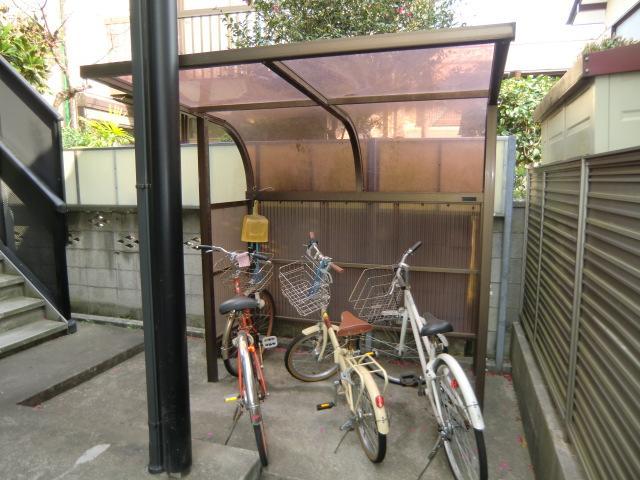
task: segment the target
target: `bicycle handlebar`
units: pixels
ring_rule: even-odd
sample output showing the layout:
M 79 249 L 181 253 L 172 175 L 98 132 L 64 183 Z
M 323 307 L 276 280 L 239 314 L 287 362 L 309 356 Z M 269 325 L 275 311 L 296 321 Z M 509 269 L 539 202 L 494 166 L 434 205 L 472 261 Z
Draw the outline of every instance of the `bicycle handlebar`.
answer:
M 417 241 L 412 247 L 411 246 L 407 252 L 410 255 L 414 253 L 415 253 L 415 251 L 421 247 L 422 243 L 422 241 Z
M 271 258 L 267 255 L 259 252 L 250 252 L 250 254 L 253 258 L 264 261 L 267 261 Z
M 405 251 L 400 261 L 397 265 L 395 269 L 395 277 L 400 283 L 403 288 L 408 285 L 408 280 L 409 266 L 406 262 L 407 258 L 420 248 L 422 244 L 422 241 L 416 241 L 409 249 Z
M 315 232 L 311 231 L 310 230 L 309 235 L 310 242 L 307 245 L 307 254 L 311 257 L 317 258 L 321 260 L 328 260 L 329 262 L 328 268 L 332 269 L 337 273 L 343 273 L 344 269 L 339 266 L 332 261 L 331 257 L 328 257 L 322 254 L 318 247 L 318 242 L 315 235 Z
M 190 241 L 184 242 L 184 244 L 194 249 L 202 251 L 204 253 L 210 253 L 214 251 L 223 253 L 228 256 L 233 260 L 240 254 L 245 252 L 229 251 L 220 246 L 200 244 L 196 244 Z M 263 253 L 257 252 L 246 252 L 254 259 L 265 261 L 269 261 L 271 257 Z

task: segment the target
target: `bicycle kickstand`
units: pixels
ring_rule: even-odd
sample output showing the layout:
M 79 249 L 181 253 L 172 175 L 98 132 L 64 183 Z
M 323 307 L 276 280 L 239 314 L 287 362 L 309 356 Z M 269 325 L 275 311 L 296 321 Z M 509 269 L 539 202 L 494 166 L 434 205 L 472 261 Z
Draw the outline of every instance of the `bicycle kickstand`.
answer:
M 346 437 L 348 433 L 354 430 L 354 418 L 349 418 L 340 428 L 340 430 L 344 432 L 334 451 L 334 455 L 335 454 L 337 453 L 339 448 L 343 442 Z
M 428 456 L 428 460 L 426 465 L 416 480 L 420 480 L 424 475 L 433 459 L 436 455 L 443 444 L 444 438 L 443 433 L 439 432 L 438 438 L 434 446 L 430 452 Z
M 236 406 L 236 409 L 234 413 L 233 419 L 233 423 L 230 431 L 223 445 L 227 445 L 235 429 L 239 419 L 242 415 L 244 411 L 243 407 L 239 402 Z

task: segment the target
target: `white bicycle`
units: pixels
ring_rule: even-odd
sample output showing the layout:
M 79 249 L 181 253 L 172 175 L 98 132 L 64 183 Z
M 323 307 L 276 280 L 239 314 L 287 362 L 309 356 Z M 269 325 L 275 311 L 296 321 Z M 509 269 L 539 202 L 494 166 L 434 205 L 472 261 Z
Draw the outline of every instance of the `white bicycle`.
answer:
M 421 477 L 438 451 L 443 446 L 452 471 L 456 479 L 487 479 L 487 461 L 484 434 L 485 425 L 480 407 L 470 383 L 463 369 L 454 357 L 446 353 L 448 343 L 444 334 L 453 331 L 452 325 L 429 314 L 420 316 L 412 295 L 409 280 L 410 266 L 405 262 L 423 243 L 418 242 L 406 251 L 397 265 L 383 269 L 367 269 L 361 275 L 350 297 L 357 315 L 374 325 L 374 330 L 363 335 L 360 347 L 365 351 L 373 351 L 379 360 L 405 371 L 408 365 L 420 367 L 420 375 L 388 373 L 389 381 L 404 385 L 417 385 L 419 395 L 426 395 L 438 424 L 439 438 L 428 456 L 428 462 Z

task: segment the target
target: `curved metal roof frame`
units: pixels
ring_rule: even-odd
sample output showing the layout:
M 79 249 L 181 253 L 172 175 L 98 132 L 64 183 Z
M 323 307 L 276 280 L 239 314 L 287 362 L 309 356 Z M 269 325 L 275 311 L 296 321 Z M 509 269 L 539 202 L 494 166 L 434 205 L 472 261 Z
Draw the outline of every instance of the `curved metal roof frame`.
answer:
M 232 137 L 240 152 L 245 169 L 248 192 L 255 189 L 255 179 L 246 144 L 240 133 L 230 123 L 215 115 L 215 111 L 286 108 L 290 107 L 319 106 L 341 122 L 349 135 L 353 157 L 357 192 L 363 192 L 363 166 L 362 151 L 354 122 L 340 105 L 470 98 L 487 98 L 489 106 L 497 103 L 500 81 L 504 70 L 509 44 L 515 37 L 515 23 L 484 26 L 464 27 L 449 29 L 398 33 L 312 41 L 308 42 L 181 55 L 179 59 L 180 70 L 261 63 L 309 99 L 224 105 L 209 105 L 193 107 L 181 104 L 181 111 L 204 118 L 222 127 Z M 479 44 L 494 44 L 489 90 L 480 90 L 420 93 L 410 93 L 336 98 L 328 99 L 303 78 L 287 66 L 283 61 L 355 54 L 423 49 L 433 47 L 452 47 Z M 131 75 L 131 61 L 81 66 L 81 76 L 99 81 L 120 90 L 131 92 L 132 85 L 118 77 Z

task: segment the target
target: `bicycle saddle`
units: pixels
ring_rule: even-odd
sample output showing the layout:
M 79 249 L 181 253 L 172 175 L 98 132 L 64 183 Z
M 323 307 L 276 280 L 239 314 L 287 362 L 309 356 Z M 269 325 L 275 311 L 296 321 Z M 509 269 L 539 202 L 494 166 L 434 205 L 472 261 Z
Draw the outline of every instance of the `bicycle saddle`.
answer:
M 344 311 L 341 315 L 341 322 L 336 336 L 351 336 L 363 334 L 372 330 L 373 326 L 365 321 L 360 319 L 348 311 Z
M 229 299 L 221 303 L 219 307 L 219 313 L 224 314 L 234 311 L 240 311 L 246 309 L 253 309 L 259 307 L 259 303 L 253 298 L 240 295 Z
M 420 336 L 432 336 L 438 334 L 442 334 L 450 332 L 454 330 L 452 325 L 447 321 L 439 319 L 433 315 L 427 312 L 423 316 L 427 323 L 422 328 L 420 332 Z

